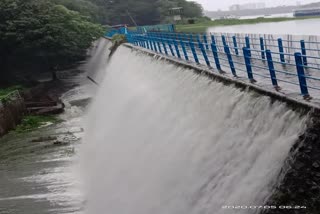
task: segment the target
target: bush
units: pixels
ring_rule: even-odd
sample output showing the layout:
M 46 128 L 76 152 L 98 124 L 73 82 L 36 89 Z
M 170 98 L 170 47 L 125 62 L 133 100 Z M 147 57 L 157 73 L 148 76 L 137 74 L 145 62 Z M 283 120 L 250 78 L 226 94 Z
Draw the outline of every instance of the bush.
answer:
M 126 36 L 121 34 L 115 34 L 112 38 L 111 40 L 113 44 L 121 44 L 126 42 Z
M 127 40 L 126 41 L 126 36 L 124 35 L 119 34 L 115 34 L 112 38 L 111 40 L 112 42 L 112 46 L 110 48 L 110 53 L 109 55 L 110 57 L 121 44 L 126 42 Z
M 188 24 L 195 24 L 195 20 L 193 19 L 188 19 Z

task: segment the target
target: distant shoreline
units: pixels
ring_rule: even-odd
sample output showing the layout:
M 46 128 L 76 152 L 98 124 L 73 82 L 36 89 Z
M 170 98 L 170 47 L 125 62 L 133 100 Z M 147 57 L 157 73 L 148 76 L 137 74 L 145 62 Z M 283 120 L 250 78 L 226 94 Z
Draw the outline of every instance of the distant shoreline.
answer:
M 232 11 L 205 11 L 205 15 L 211 18 L 219 18 L 225 16 L 256 16 L 271 15 L 276 14 L 291 13 L 295 10 L 299 9 L 308 8 L 313 8 L 320 7 L 320 2 L 316 2 L 318 3 L 313 3 L 297 6 L 283 6 L 267 8 L 255 9 L 238 10 Z
M 259 17 L 261 18 L 251 19 L 223 19 L 211 21 L 202 22 L 194 24 L 190 24 L 178 25 L 176 26 L 176 30 L 179 32 L 194 33 L 202 33 L 206 32 L 209 27 L 222 26 L 240 25 L 247 24 L 256 24 L 263 23 L 278 22 L 291 21 L 295 20 L 316 19 L 320 19 L 320 17 L 283 17 L 267 18 Z

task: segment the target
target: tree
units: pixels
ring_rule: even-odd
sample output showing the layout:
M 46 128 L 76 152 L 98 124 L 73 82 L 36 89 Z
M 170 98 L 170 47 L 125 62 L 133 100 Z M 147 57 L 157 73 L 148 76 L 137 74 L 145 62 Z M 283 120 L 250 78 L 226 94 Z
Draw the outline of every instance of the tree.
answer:
M 91 23 L 87 17 L 82 16 L 77 12 L 71 11 L 61 5 L 56 5 L 48 0 L 2 0 L 0 3 L 0 50 L 2 71 L 1 76 L 6 77 L 10 77 L 10 70 L 19 67 L 18 69 L 25 68 L 34 68 L 35 64 L 42 69 L 54 71 L 56 68 L 65 66 L 83 58 L 86 54 L 86 50 L 90 47 L 93 41 L 102 35 L 102 28 L 98 25 Z
M 202 17 L 203 15 L 203 9 L 202 5 L 198 3 L 193 1 L 179 0 L 159 0 L 159 8 L 158 6 L 161 16 L 161 21 L 166 21 L 169 15 L 168 13 L 169 9 L 176 7 L 182 7 L 183 9 L 183 17 L 188 18 L 195 18 Z
M 202 17 L 203 15 L 203 9 L 202 5 L 196 2 L 192 1 L 186 1 L 180 6 L 184 8 L 184 16 L 189 18 L 193 18 Z
M 79 12 L 81 15 L 85 16 L 89 19 L 94 22 L 102 23 L 105 22 L 105 16 L 102 10 L 95 4 L 94 3 L 87 0 L 51 0 L 54 4 L 66 6 L 65 7 L 70 10 Z
M 190 18 L 201 17 L 203 14 L 203 9 L 201 5 L 193 1 L 179 0 L 88 0 L 97 5 L 102 10 L 104 15 L 104 19 L 107 23 L 111 25 L 120 24 L 134 24 L 129 17 L 128 12 L 134 18 L 138 25 L 148 25 L 157 24 L 165 21 L 168 16 L 169 9 L 175 7 L 183 7 L 184 11 L 184 16 Z

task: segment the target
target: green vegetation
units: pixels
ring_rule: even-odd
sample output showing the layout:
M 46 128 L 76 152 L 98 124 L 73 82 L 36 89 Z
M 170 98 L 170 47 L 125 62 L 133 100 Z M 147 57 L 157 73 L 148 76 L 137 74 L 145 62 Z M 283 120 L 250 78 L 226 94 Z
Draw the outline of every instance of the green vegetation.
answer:
M 196 22 L 195 24 L 191 24 L 177 25 L 177 31 L 182 32 L 188 32 L 201 33 L 206 32 L 206 31 L 209 27 L 222 26 L 234 25 L 249 24 L 265 23 L 272 22 L 279 22 L 286 21 L 299 20 L 315 18 L 320 18 L 318 17 L 307 17 L 291 18 L 287 17 L 271 18 L 266 18 L 260 17 L 262 18 L 252 19 L 228 19 L 209 21 L 205 21 L 201 20 Z
M 6 88 L 0 89 L 0 98 L 6 96 L 11 93 L 17 90 L 21 90 L 25 88 L 24 87 L 20 85 L 16 85 Z
M 86 50 L 91 46 L 92 42 L 98 38 L 103 34 L 102 26 L 92 23 L 88 17 L 82 15 L 78 12 L 72 11 L 61 5 L 54 4 L 49 0 L 0 0 L 0 74 L 2 82 L 14 80 L 13 70 L 21 70 L 21 76 L 24 70 L 38 70 L 53 71 L 82 59 L 86 56 Z
M 120 45 L 122 43 L 126 42 L 126 36 L 124 35 L 119 34 L 115 34 L 112 38 L 111 40 L 114 46 L 115 45 Z
M 169 14 L 169 9 L 177 7 L 183 7 L 183 17 L 190 18 L 201 17 L 203 14 L 203 9 L 201 5 L 194 1 L 180 0 L 109 0 L 52 0 L 54 3 L 63 5 L 70 10 L 77 11 L 82 14 L 92 18 L 90 19 L 105 25 L 128 24 L 134 27 L 135 23 L 131 20 L 131 16 L 138 25 L 148 25 L 171 22 L 171 18 Z
M 129 16 L 129 13 L 138 25 L 149 25 L 162 23 L 166 23 L 172 21 L 169 17 L 169 9 L 176 7 L 184 7 L 184 17 L 198 17 L 203 15 L 203 10 L 202 6 L 194 1 L 180 0 L 115 0 L 111 1 L 99 0 L 89 0 L 99 6 L 102 9 L 105 16 L 104 24 L 114 25 L 115 24 L 124 24 L 135 25 Z
M 69 0 L 0 0 L 0 86 L 9 85 L 13 83 L 30 79 L 32 75 L 37 76 L 37 73 L 44 71 L 51 71 L 54 79 L 56 71 L 68 67 L 76 62 L 83 60 L 86 56 L 87 50 L 91 45 L 93 41 L 102 36 L 104 32 L 102 25 L 108 25 L 125 24 L 134 25 L 134 20 L 138 25 L 155 24 L 169 22 L 172 17 L 169 13 L 169 9 L 175 7 L 183 7 L 184 11 L 184 17 L 188 18 L 201 17 L 203 14 L 203 9 L 201 5 L 193 1 L 181 0 Z
M 66 8 L 70 10 L 79 12 L 82 15 L 88 18 L 90 21 L 99 23 L 103 23 L 104 21 L 105 16 L 103 12 L 99 6 L 88 0 L 52 0 L 50 1 L 58 5 L 62 5 L 66 7 Z
M 126 36 L 124 35 L 119 34 L 115 34 L 112 38 L 111 40 L 112 42 L 112 46 L 108 49 L 110 49 L 110 56 L 112 55 L 121 44 L 126 42 L 127 40 L 126 41 Z
M 30 115 L 25 117 L 24 117 L 21 123 L 21 124 L 16 127 L 15 132 L 22 133 L 26 132 L 31 131 L 49 122 L 52 123 L 58 122 L 60 120 L 53 116 L 40 116 Z
M 0 89 L 0 102 L 4 103 L 8 101 L 10 98 L 10 94 L 14 93 L 15 91 L 24 89 L 24 87 L 19 85 L 14 85 L 16 86 L 12 86 L 7 88 Z

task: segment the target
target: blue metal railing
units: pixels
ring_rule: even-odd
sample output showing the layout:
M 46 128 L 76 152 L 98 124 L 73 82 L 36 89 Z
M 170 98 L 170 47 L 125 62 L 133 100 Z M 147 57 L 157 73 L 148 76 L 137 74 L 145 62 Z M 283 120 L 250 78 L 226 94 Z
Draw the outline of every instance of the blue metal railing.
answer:
M 234 77 L 245 77 L 252 83 L 257 82 L 268 83 L 278 91 L 282 88 L 288 89 L 288 91 L 298 92 L 306 99 L 310 98 L 310 91 L 314 97 L 319 94 L 320 88 L 320 48 L 318 48 L 319 42 L 301 40 L 297 41 L 279 38 L 275 39 L 266 37 L 262 37 L 256 38 L 249 35 L 245 36 L 216 33 L 214 34 L 192 34 L 168 32 L 149 32 L 143 33 L 136 31 L 129 31 L 127 35 L 127 40 L 131 43 L 161 54 L 179 58 L 188 62 L 194 62 L 198 64 L 204 65 L 210 68 L 215 67 L 220 71 L 228 72 L 228 69 Z

